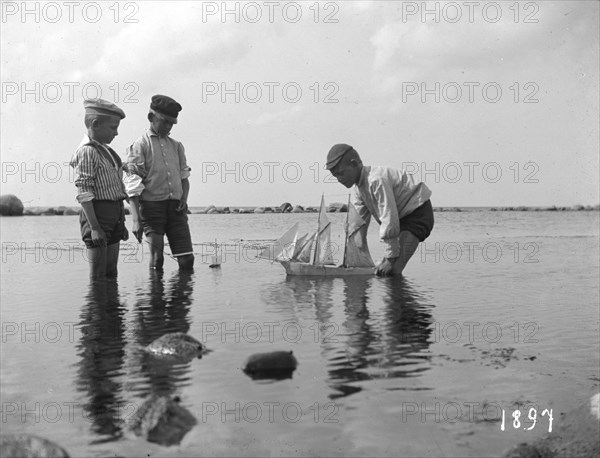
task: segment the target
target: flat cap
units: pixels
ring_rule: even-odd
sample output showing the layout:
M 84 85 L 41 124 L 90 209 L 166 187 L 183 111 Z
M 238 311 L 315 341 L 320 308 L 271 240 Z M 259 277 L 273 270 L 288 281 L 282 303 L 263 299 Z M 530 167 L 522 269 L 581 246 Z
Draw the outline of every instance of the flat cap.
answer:
M 114 104 L 105 100 L 97 98 L 98 99 L 85 99 L 83 103 L 86 114 L 93 114 L 113 116 L 122 119 L 126 117 L 124 111 Z
M 335 144 L 329 151 L 327 155 L 327 161 L 326 166 L 327 170 L 330 170 L 338 164 L 341 160 L 344 155 L 349 151 L 353 150 L 352 146 L 345 144 Z
M 152 98 L 150 108 L 153 112 L 175 124 L 177 123 L 177 118 L 179 113 L 182 109 L 181 105 L 173 99 L 167 96 L 163 95 L 154 95 Z

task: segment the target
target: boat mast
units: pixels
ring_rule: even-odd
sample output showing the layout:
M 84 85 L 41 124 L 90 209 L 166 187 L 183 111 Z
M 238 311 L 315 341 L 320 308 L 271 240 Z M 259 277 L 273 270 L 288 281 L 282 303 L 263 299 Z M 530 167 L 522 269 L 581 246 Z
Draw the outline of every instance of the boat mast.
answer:
M 321 211 L 323 210 L 324 204 L 324 193 L 323 193 L 320 207 L 319 211 L 318 222 L 317 232 L 315 238 L 315 248 L 313 256 L 313 259 L 311 264 L 316 265 L 318 257 L 319 245 L 319 240 L 321 228 Z
M 346 262 L 346 257 L 348 241 L 349 225 L 350 200 L 350 193 L 348 196 L 348 202 L 346 219 L 345 226 L 345 241 L 344 248 L 343 261 L 342 265 L 343 267 L 347 267 Z

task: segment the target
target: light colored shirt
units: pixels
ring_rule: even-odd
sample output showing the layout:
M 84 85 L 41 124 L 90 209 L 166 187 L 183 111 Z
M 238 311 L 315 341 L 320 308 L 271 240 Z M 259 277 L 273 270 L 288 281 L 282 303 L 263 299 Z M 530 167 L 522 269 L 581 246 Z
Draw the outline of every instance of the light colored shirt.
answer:
M 117 154 L 108 146 L 91 139 L 86 134 L 71 159 L 70 166 L 74 168 L 75 174 L 75 184 L 78 189 L 77 202 L 82 203 L 94 200 L 103 200 L 118 201 L 127 198 L 122 177 L 121 161 Z
M 168 136 L 160 137 L 150 128 L 144 135 L 127 148 L 126 168 L 128 172 L 125 178 L 126 191 L 129 196 L 138 196 L 143 200 L 153 201 L 174 200 L 180 200 L 183 194 L 182 180 L 187 179 L 190 175 L 190 169 L 187 164 L 184 147 L 182 143 Z
M 390 167 L 376 166 L 363 166 L 358 184 L 354 187 L 355 191 L 354 205 L 362 219 L 368 224 L 371 214 L 380 225 L 379 237 L 385 245 L 385 258 L 397 258 L 400 254 L 399 234 L 401 230 L 400 219 L 408 215 L 429 200 L 432 191 L 422 182 L 416 183 L 413 176 L 402 170 L 398 170 Z

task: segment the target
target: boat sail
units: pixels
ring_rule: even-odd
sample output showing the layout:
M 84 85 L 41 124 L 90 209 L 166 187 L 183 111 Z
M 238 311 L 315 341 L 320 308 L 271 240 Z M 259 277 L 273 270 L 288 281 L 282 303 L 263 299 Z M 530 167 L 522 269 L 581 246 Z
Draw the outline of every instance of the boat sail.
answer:
M 297 223 L 280 238 L 274 248 L 278 255 L 271 258 L 281 263 L 288 275 L 341 276 L 364 275 L 373 275 L 375 267 L 366 242 L 363 238 L 360 230 L 366 224 L 362 219 L 353 205 L 349 201 L 345 227 L 345 238 L 343 262 L 341 266 L 335 266 L 331 238 L 331 222 L 326 214 L 324 198 L 322 196 L 317 230 L 312 236 L 305 235 L 298 238 L 297 229 Z M 287 248 L 278 249 L 285 244 Z

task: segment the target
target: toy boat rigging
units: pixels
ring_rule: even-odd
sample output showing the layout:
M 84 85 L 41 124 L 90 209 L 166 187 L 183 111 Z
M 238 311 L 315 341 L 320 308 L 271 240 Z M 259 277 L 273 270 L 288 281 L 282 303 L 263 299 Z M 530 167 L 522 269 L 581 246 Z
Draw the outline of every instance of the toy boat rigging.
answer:
M 340 276 L 373 275 L 375 266 L 371 257 L 366 241 L 362 239 L 360 230 L 365 224 L 353 205 L 349 202 L 345 225 L 345 238 L 343 262 L 340 266 L 334 266 L 330 229 L 331 223 L 326 215 L 324 197 L 322 197 L 318 221 L 317 231 L 311 235 L 305 234 L 299 237 L 298 230 L 298 222 L 293 226 L 277 241 L 274 247 L 268 247 L 259 254 L 260 258 L 278 261 L 285 268 L 287 275 L 318 276 Z

